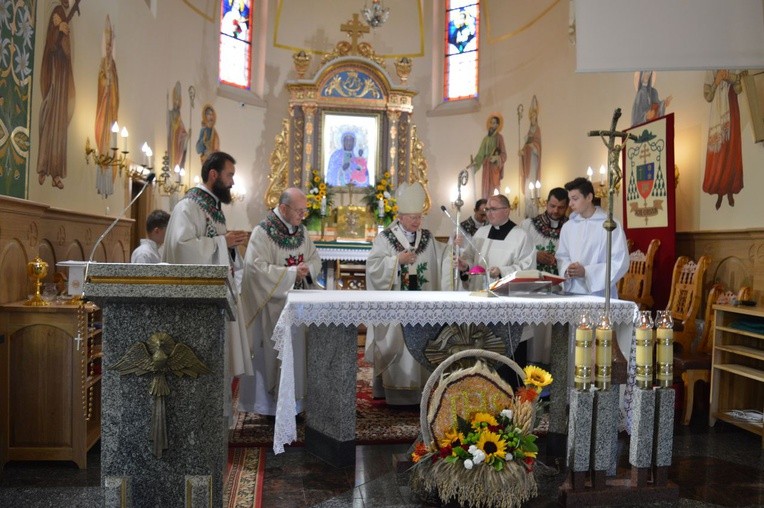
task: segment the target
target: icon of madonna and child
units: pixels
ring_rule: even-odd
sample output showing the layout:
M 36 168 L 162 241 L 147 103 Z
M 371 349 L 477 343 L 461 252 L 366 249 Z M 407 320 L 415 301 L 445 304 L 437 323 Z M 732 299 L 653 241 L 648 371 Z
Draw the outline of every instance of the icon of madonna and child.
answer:
M 326 169 L 326 183 L 331 186 L 344 186 L 350 184 L 360 187 L 365 187 L 373 184 L 369 177 L 368 160 L 368 148 L 366 151 L 361 145 L 357 146 L 357 134 L 352 131 L 343 131 L 341 135 L 341 145 L 331 153 Z

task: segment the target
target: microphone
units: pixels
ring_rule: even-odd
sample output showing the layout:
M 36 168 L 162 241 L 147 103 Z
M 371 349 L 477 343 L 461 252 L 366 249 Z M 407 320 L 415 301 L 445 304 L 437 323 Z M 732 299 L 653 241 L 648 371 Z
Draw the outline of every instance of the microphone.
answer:
M 478 255 L 480 259 L 485 265 L 486 270 L 488 270 L 489 266 L 488 262 L 481 252 L 477 247 L 472 238 L 462 227 L 450 214 L 447 209 L 443 204 L 441 209 L 445 214 L 458 229 L 459 231 L 468 243 Z M 489 286 L 488 277 L 486 277 L 486 290 L 490 293 Z
M 156 176 L 157 175 L 151 171 L 147 176 L 140 191 L 136 195 L 115 219 L 99 237 L 95 243 L 91 251 L 85 266 L 83 281 L 83 287 L 84 289 L 84 284 L 87 280 L 89 266 L 92 262 L 97 248 L 108 234 L 142 194 L 148 186 L 152 183 Z

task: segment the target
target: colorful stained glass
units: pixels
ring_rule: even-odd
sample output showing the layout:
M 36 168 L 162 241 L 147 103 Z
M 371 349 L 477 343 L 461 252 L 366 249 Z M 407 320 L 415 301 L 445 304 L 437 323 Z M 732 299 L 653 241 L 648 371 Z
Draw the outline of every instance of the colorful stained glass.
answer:
M 221 0 L 219 60 L 219 82 L 242 89 L 250 90 L 252 35 L 252 0 Z
M 444 44 L 445 55 L 444 62 L 444 100 L 448 101 L 475 98 L 478 94 L 479 29 L 479 4 L 474 0 L 447 0 L 446 4 Z

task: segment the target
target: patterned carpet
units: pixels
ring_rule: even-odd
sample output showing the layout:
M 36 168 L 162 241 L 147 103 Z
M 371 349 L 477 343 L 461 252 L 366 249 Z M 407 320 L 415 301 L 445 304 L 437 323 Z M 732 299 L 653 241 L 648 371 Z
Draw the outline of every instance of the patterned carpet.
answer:
M 255 508 L 261 505 L 266 450 L 262 448 L 229 447 L 228 460 L 224 479 L 223 506 L 230 508 Z
M 359 357 L 358 367 L 356 403 L 356 439 L 358 444 L 411 443 L 415 441 L 419 433 L 419 406 L 388 406 L 384 400 L 373 400 L 371 391 L 372 366 Z M 238 413 L 234 427 L 229 434 L 229 447 L 272 446 L 273 422 L 264 417 L 254 413 Z M 302 445 L 304 441 L 304 422 L 300 420 L 297 426 L 298 441 L 291 446 Z

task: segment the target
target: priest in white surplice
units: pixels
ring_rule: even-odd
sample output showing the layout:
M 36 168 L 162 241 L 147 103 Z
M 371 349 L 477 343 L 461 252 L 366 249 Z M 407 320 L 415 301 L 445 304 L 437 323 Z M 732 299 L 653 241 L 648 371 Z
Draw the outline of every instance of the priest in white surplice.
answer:
M 526 233 L 509 218 L 509 202 L 505 195 L 497 194 L 489 198 L 486 209 L 489 224 L 478 229 L 473 238 L 477 253 L 473 247 L 467 247 L 459 263 L 461 272 L 466 272 L 471 265 L 478 264 L 484 267 L 488 273 L 491 279 L 497 279 L 519 270 L 525 270 L 534 268 L 535 259 L 534 248 Z
M 594 193 L 592 183 L 585 178 L 579 177 L 564 186 L 568 192 L 572 214 L 561 230 L 559 243 L 556 255 L 559 273 L 567 278 L 563 288 L 569 293 L 603 296 L 606 285 L 605 279 L 607 255 L 607 232 L 602 226 L 608 215 L 599 207 L 593 204 Z M 624 230 L 616 220 L 616 227 L 612 234 L 611 271 L 610 278 L 612 298 L 617 298 L 616 282 L 628 272 L 629 258 Z
M 253 343 L 253 354 L 254 376 L 243 376 L 240 381 L 239 398 L 239 410 L 275 416 L 280 372 L 280 363 L 271 337 L 276 323 L 285 304 L 288 292 L 294 289 L 318 289 L 314 282 L 321 271 L 321 259 L 302 222 L 307 212 L 307 201 L 303 192 L 295 187 L 283 192 L 279 199 L 279 204 L 254 229 L 246 251 L 244 275 L 242 282 L 242 301 L 244 306 L 247 332 Z M 296 412 L 301 413 L 306 392 L 306 354 L 304 333 L 299 333 L 293 342 Z
M 230 276 L 231 286 L 238 300 L 238 289 L 235 284 L 236 274 L 242 267 L 240 256 L 236 254 L 236 247 L 246 242 L 247 233 L 243 231 L 227 231 L 225 217 L 221 209 L 221 203 L 230 203 L 235 170 L 235 160 L 228 154 L 216 151 L 207 158 L 201 169 L 202 183 L 188 191 L 183 199 L 178 202 L 172 212 L 165 235 L 163 262 L 178 264 L 202 264 L 225 265 L 231 267 Z M 239 304 L 233 310 L 236 320 L 226 322 L 225 354 L 226 387 L 230 387 L 231 377 L 252 373 L 250 346 L 243 328 L 243 318 Z M 226 415 L 231 415 L 231 389 L 225 389 Z
M 451 279 L 452 248 L 446 244 L 436 241 L 430 231 L 422 228 L 422 213 L 425 201 L 425 190 L 419 182 L 401 184 L 396 194 L 398 209 L 398 218 L 376 237 L 366 263 L 366 285 L 368 290 L 438 290 L 446 288 L 446 281 Z M 410 354 L 404 342 L 402 328 L 400 324 L 373 326 L 368 330 L 365 349 L 366 360 L 374 365 L 373 397 L 385 397 L 388 405 L 407 405 L 420 404 L 422 389 L 430 374 Z

